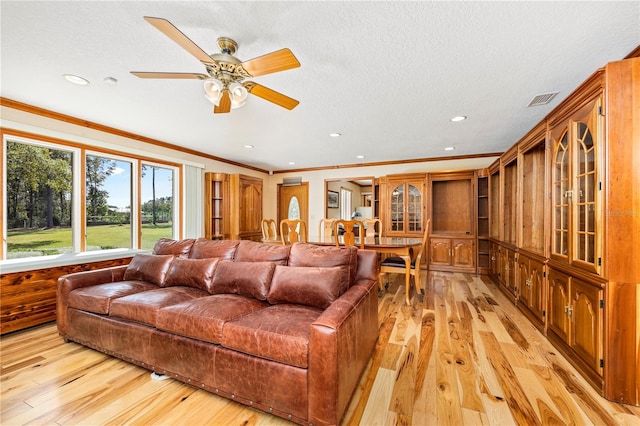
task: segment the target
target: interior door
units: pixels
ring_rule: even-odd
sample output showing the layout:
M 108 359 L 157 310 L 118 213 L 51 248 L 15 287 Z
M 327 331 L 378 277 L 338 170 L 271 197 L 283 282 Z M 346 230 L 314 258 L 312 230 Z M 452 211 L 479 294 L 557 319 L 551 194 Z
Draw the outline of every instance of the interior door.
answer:
M 304 182 L 300 185 L 292 186 L 284 186 L 281 184 L 278 185 L 278 233 L 279 231 L 279 224 L 282 219 L 302 219 L 307 225 L 308 232 L 315 228 L 310 227 L 308 215 L 308 182 Z

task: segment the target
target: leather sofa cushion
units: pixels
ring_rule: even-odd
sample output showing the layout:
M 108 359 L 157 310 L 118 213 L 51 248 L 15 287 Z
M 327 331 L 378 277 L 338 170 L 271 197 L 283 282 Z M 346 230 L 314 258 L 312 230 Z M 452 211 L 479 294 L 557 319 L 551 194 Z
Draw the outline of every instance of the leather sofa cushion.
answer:
M 221 343 L 224 324 L 228 321 L 259 310 L 269 306 L 267 302 L 248 297 L 232 294 L 221 294 L 200 298 L 161 308 L 158 314 L 156 325 L 157 328 L 173 333 L 192 338 L 217 344 Z
M 338 298 L 343 272 L 341 267 L 322 268 L 316 267 L 304 267 L 276 266 L 267 300 L 272 304 L 288 303 L 305 305 L 325 309 Z
M 168 288 L 159 288 L 119 298 L 112 301 L 110 309 L 109 316 L 147 324 L 152 326 L 156 326 L 158 311 L 164 307 L 177 304 L 186 301 L 208 296 L 209 294 L 202 290 L 189 287 L 170 287 Z
M 308 368 L 308 350 L 311 325 L 322 313 L 321 309 L 306 306 L 286 304 L 274 305 L 226 323 L 223 330 L 222 346 L 248 354 L 303 368 Z
M 178 286 L 186 286 L 200 289 L 209 292 L 211 291 L 214 273 L 219 260 L 218 258 L 195 259 L 189 259 L 175 258 L 167 275 L 163 287 Z
M 182 258 L 187 258 L 196 239 L 191 239 L 175 240 L 167 238 L 160 238 L 154 246 L 153 250 L 153 254 L 162 255 L 166 255 L 170 254 Z
M 136 254 L 128 265 L 124 275 L 124 280 L 136 280 L 149 282 L 158 286 L 162 286 L 164 283 L 166 275 L 174 259 L 174 255 L 158 255 Z
M 68 299 L 68 307 L 104 315 L 109 313 L 111 301 L 117 298 L 158 288 L 156 285 L 142 281 L 121 281 L 119 282 L 108 283 L 79 288 L 69 292 Z
M 342 268 L 343 274 L 339 295 L 343 294 L 354 282 L 357 266 L 357 247 L 351 247 L 321 246 L 305 243 L 294 243 L 291 248 L 288 266 L 318 267 L 333 267 L 338 266 Z
M 237 248 L 234 261 L 257 262 L 267 261 L 272 262 L 278 265 L 287 265 L 291 247 L 290 245 L 284 245 L 268 244 L 247 240 L 242 240 Z
M 247 262 L 221 261 L 217 266 L 213 280 L 213 284 L 210 293 L 215 294 L 225 293 L 242 295 L 252 297 L 259 300 L 266 300 L 268 295 L 273 275 L 276 265 L 270 262 Z
M 190 253 L 189 257 L 197 259 L 202 258 L 219 258 L 228 260 L 232 260 L 234 258 L 237 247 L 239 243 L 239 240 L 212 240 L 205 238 L 198 238 L 194 243 Z

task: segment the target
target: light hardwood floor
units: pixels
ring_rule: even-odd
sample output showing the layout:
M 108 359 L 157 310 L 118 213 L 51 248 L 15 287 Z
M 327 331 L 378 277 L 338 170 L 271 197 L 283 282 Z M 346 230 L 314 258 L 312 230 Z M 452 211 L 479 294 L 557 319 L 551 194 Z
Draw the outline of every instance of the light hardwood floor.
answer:
M 612 403 L 602 398 L 572 369 L 568 363 L 487 279 L 471 275 L 423 271 L 427 293 L 422 303 L 413 298 L 413 306 L 405 306 L 401 276 L 396 278 L 379 304 L 380 335 L 378 343 L 345 417 L 344 424 L 381 425 L 552 425 L 640 425 L 640 408 Z M 174 380 L 153 381 L 148 371 L 73 343 L 65 344 L 58 335 L 53 323 L 0 338 L 1 367 L 0 424 L 93 425 L 149 424 L 168 425 L 283 425 L 289 422 L 243 406 Z

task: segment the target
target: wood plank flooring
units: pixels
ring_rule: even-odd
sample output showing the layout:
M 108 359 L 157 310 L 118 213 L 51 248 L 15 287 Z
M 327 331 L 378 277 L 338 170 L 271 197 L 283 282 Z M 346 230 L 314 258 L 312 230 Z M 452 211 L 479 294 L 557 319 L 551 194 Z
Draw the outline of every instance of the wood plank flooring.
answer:
M 414 297 L 412 306 L 405 306 L 402 277 L 397 276 L 379 304 L 380 338 L 345 417 L 344 425 L 640 425 L 640 407 L 612 403 L 600 397 L 489 280 L 472 275 L 423 271 L 426 294 L 422 303 Z M 191 425 L 283 425 L 289 422 L 235 403 L 174 380 L 153 381 L 148 371 L 73 343 L 64 344 L 53 323 L 0 338 L 0 424 L 5 425 L 120 425 L 124 424 Z

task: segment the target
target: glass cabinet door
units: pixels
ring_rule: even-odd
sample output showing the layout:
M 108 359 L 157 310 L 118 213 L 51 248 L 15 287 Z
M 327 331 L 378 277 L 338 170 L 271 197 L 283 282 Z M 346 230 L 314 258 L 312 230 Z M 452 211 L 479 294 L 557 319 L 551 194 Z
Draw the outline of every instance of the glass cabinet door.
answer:
M 404 234 L 413 233 L 422 234 L 423 230 L 422 226 L 423 216 L 423 183 L 416 181 L 399 181 L 390 183 L 391 190 L 389 194 L 390 204 L 390 224 L 388 228 L 389 232 Z
M 576 202 L 578 219 L 576 222 L 577 228 L 576 230 L 577 242 L 576 258 L 589 263 L 594 263 L 595 229 L 595 193 L 594 189 L 595 183 L 594 150 L 593 138 L 589 129 L 585 123 L 577 123 L 577 129 L 578 137 L 577 141 L 578 151 L 578 174 L 576 175 L 578 191 Z
M 420 189 L 412 184 L 408 184 L 408 189 L 407 210 L 408 214 L 406 218 L 406 226 L 407 232 L 418 232 L 422 233 L 422 193 Z
M 391 224 L 390 231 L 404 232 L 405 228 L 404 227 L 404 183 L 399 185 L 395 186 L 391 192 L 390 202 L 391 212 Z
M 553 226 L 552 241 L 552 253 L 564 257 L 568 257 L 569 219 L 569 200 L 570 195 L 568 137 L 568 131 L 565 131 L 559 140 L 554 142 L 554 149 L 552 175 L 553 200 L 552 221 Z
M 600 255 L 598 228 L 600 199 L 598 169 L 598 153 L 601 97 L 600 96 L 587 103 L 569 118 L 551 131 L 551 140 L 553 144 L 552 159 L 552 220 L 551 255 L 593 272 L 599 272 L 598 260 Z

